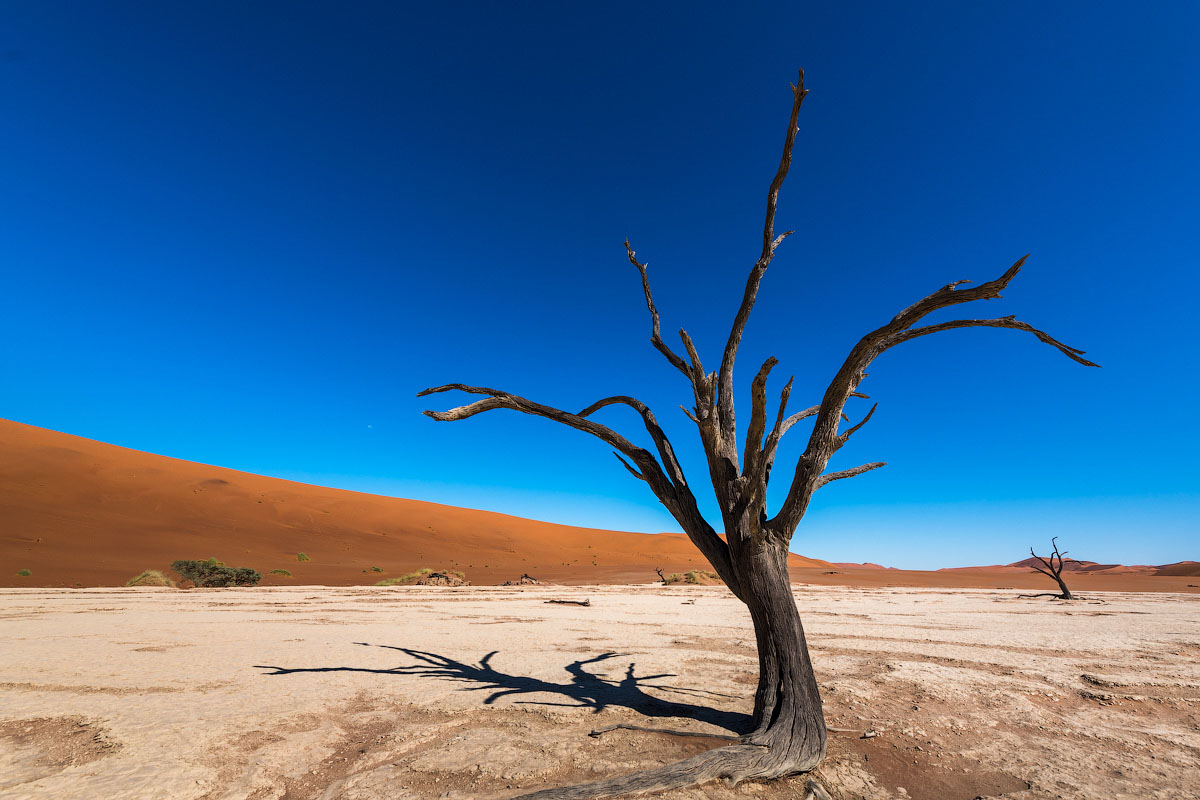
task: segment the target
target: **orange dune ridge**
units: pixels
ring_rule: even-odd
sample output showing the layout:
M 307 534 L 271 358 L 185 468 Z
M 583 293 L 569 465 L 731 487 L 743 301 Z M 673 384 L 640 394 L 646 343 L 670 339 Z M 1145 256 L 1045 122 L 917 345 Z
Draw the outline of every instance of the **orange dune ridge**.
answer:
M 647 534 L 579 528 L 482 511 L 315 486 L 145 453 L 0 419 L 0 587 L 120 585 L 147 568 L 168 572 L 172 560 L 218 558 L 231 566 L 254 567 L 264 574 L 263 585 L 365 585 L 423 568 L 460 570 L 475 585 L 497 584 L 527 574 L 544 581 L 568 584 L 650 583 L 656 580 L 655 567 L 667 574 L 710 568 L 682 533 Z M 876 564 L 834 564 L 793 554 L 788 558 L 794 582 L 872 587 L 911 586 L 1052 590 L 1050 580 L 1020 564 L 923 571 L 888 569 Z M 1069 582 L 1075 590 L 1200 592 L 1195 561 L 1160 567 L 1122 567 L 1112 564 L 1070 573 Z M 272 569 L 289 570 L 292 577 L 269 574 Z
M 527 574 L 544 581 L 567 583 L 649 583 L 657 580 L 655 567 L 670 573 L 709 568 L 705 560 L 683 534 L 646 534 L 581 528 L 529 520 L 496 513 L 309 485 L 145 453 L 0 419 L 0 586 L 120 585 L 147 568 L 167 572 L 172 560 L 217 558 L 232 566 L 250 566 L 264 573 L 263 585 L 363 585 L 423 568 L 462 570 L 473 584 L 495 584 Z M 827 562 L 791 555 L 794 567 L 824 567 Z M 268 574 L 271 569 L 289 569 L 292 578 Z M 311 560 L 298 562 L 300 552 Z M 30 569 L 28 578 L 15 574 Z

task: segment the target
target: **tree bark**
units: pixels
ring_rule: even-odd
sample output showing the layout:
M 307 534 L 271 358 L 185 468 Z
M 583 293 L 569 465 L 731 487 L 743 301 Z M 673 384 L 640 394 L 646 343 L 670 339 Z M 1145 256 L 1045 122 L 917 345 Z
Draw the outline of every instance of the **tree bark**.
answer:
M 760 673 L 755 698 L 752 730 L 746 738 L 748 742 L 769 748 L 760 766 L 769 774 L 746 775 L 742 777 L 775 777 L 810 770 L 824 757 L 827 736 L 822 704 L 801 621 L 791 588 L 786 548 L 768 542 L 754 545 L 754 551 L 734 562 L 748 588 L 747 604 L 756 634 Z

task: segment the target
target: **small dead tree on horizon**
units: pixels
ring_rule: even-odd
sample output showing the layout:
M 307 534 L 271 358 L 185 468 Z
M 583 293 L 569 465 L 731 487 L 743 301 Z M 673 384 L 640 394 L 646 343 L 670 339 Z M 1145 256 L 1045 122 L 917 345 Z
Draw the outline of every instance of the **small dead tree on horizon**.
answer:
M 1063 559 L 1067 555 L 1067 551 L 1059 552 L 1056 542 L 1057 537 L 1052 537 L 1053 550 L 1048 559 L 1038 556 L 1031 547 L 1030 552 L 1032 557 L 1042 563 L 1045 568 L 1030 564 L 1031 568 L 1054 579 L 1060 587 L 1061 594 L 1057 595 L 1049 594 L 1062 600 L 1072 600 L 1073 596 L 1062 577 L 1062 573 L 1066 563 L 1080 563 L 1073 559 Z M 1026 597 L 1048 596 L 1046 595 L 1027 595 Z
M 687 381 L 695 404 L 684 412 L 697 428 L 721 516 L 722 538 L 701 512 L 670 442 L 647 404 L 627 395 L 606 396 L 573 414 L 502 390 L 454 383 L 423 390 L 421 396 L 456 390 L 484 398 L 446 411 L 424 411 L 436 421 L 456 421 L 501 408 L 542 417 L 594 436 L 613 448 L 617 459 L 660 500 L 731 591 L 748 609 L 756 636 L 759 672 L 751 725 L 734 743 L 667 766 L 582 785 L 534 792 L 523 797 L 553 800 L 612 797 L 691 785 L 720 778 L 765 780 L 811 771 L 826 754 L 827 731 L 819 692 L 790 582 L 787 561 L 789 543 L 815 492 L 825 485 L 882 467 L 881 461 L 826 473 L 827 462 L 872 418 L 876 405 L 858 422 L 840 431 L 849 399 L 867 397 L 857 390 L 873 360 L 889 349 L 929 334 L 970 327 L 995 327 L 1028 332 L 1080 364 L 1097 367 L 1078 350 L 1013 317 L 955 320 L 917 326 L 931 312 L 974 301 L 996 299 L 1023 266 L 1024 256 L 996 279 L 966 289 L 966 279 L 950 283 L 908 306 L 888 322 L 863 336 L 851 349 L 818 404 L 787 414 L 792 379 L 783 386 L 774 415 L 768 412 L 767 380 L 778 360 L 768 357 L 751 382 L 752 405 L 744 447 L 739 447 L 734 407 L 734 363 L 761 281 L 782 241 L 793 231 L 775 234 L 776 199 L 790 167 L 800 108 L 806 94 L 803 70 L 792 89 L 793 101 L 780 163 L 769 187 L 760 252 L 750 271 L 717 371 L 707 372 L 688 332 L 678 331 L 687 359 L 662 341 L 659 313 L 653 301 L 646 267 L 626 240 L 627 259 L 639 272 L 651 323 L 651 343 Z M 767 509 L 767 487 L 781 439 L 799 422 L 813 419 L 806 448 L 793 467 L 785 500 L 772 516 Z M 635 410 L 655 449 L 651 452 L 591 418 L 596 411 L 616 404 Z

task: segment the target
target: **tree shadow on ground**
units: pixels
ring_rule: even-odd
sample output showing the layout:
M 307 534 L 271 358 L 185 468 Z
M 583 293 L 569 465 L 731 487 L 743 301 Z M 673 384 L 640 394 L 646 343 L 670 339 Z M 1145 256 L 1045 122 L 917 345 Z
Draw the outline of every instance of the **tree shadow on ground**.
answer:
M 519 704 L 590 708 L 596 713 L 611 707 L 625 707 L 649 717 L 682 717 L 716 725 L 736 733 L 746 731 L 750 721 L 750 715 L 661 698 L 647 693 L 646 688 L 682 696 L 730 699 L 733 695 L 648 682 L 674 677 L 671 673 L 643 676 L 635 675 L 635 662 L 629 662 L 623 678 L 616 680 L 603 677 L 587 670 L 587 666 L 622 657 L 620 653 L 608 652 L 589 659 L 574 661 L 563 668 L 571 677 L 568 682 L 561 683 L 502 672 L 490 664 L 499 651 L 488 652 L 474 665 L 437 654 L 409 648 L 356 642 L 360 646 L 377 647 L 400 651 L 418 663 L 385 669 L 360 667 L 324 667 L 290 668 L 268 665 L 254 665 L 257 669 L 272 670 L 263 675 L 287 675 L 300 673 L 357 672 L 387 675 L 412 675 L 469 684 L 462 691 L 491 691 L 482 703 L 489 706 L 502 697 L 543 693 L 562 696 L 571 702 L 517 700 Z

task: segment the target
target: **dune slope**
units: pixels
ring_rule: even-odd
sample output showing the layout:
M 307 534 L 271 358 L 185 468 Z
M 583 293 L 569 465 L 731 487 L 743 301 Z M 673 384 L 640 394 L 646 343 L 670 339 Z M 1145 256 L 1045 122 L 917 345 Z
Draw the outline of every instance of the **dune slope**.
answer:
M 217 557 L 232 566 L 252 566 L 267 575 L 264 584 L 312 584 L 345 585 L 369 583 L 424 567 L 460 569 L 476 584 L 497 583 L 529 574 L 543 580 L 570 583 L 646 583 L 656 580 L 655 567 L 671 572 L 708 567 L 705 560 L 682 534 L 645 534 L 589 529 L 540 522 L 494 513 L 308 485 L 145 453 L 0 419 L 0 586 L 120 585 L 145 569 L 165 570 L 173 560 Z M 828 563 L 792 555 L 794 567 L 824 567 Z M 266 574 L 272 569 L 289 569 L 292 578 Z

